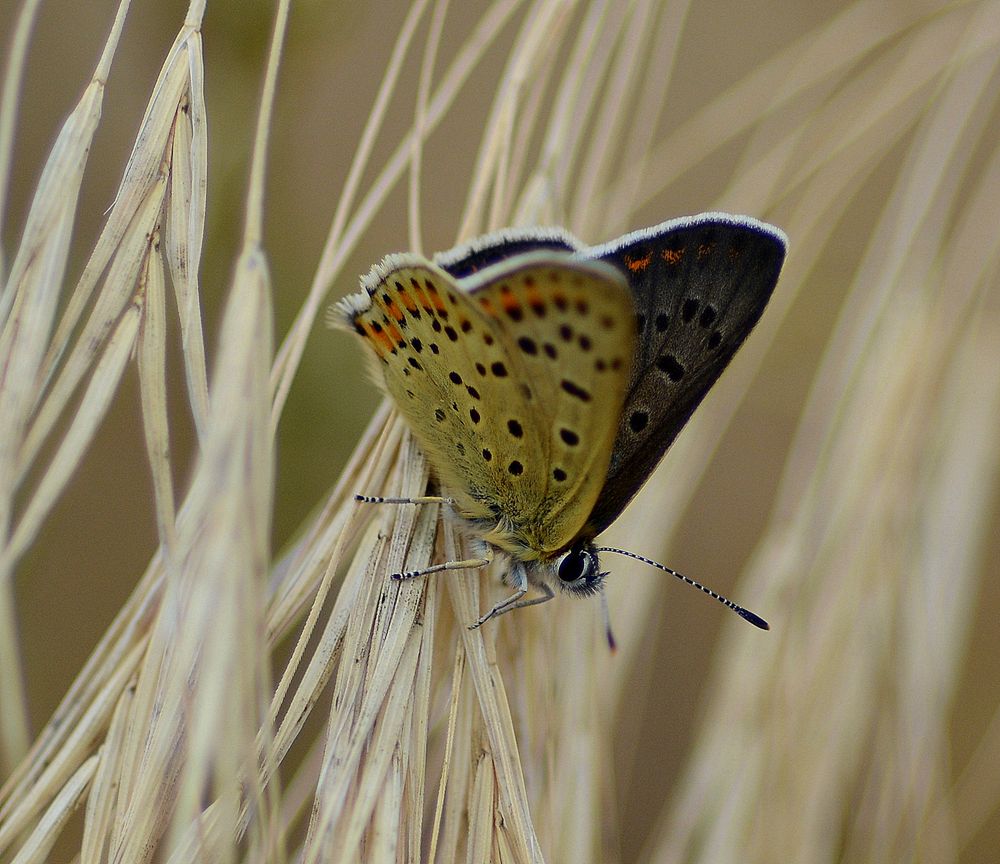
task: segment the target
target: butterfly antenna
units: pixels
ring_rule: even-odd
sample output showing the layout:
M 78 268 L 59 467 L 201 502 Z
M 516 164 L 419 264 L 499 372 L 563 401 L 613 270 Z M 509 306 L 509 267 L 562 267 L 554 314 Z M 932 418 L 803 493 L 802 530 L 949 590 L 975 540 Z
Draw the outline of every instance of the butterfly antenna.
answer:
M 672 575 L 689 585 L 698 589 L 717 600 L 760 629 L 769 630 L 769 625 L 763 618 L 731 601 L 704 585 L 658 562 L 635 553 L 613 547 L 597 547 L 596 552 L 613 552 L 645 563 Z
M 617 648 L 617 644 L 613 634 L 610 618 L 609 606 L 606 593 L 602 590 L 600 593 L 600 599 L 608 646 L 611 653 L 615 653 Z

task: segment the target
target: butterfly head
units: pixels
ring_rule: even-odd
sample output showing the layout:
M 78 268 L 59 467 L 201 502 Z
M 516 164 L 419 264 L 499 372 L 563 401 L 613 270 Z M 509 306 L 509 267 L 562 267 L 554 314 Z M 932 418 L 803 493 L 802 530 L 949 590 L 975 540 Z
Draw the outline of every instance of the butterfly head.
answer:
M 601 571 L 597 549 L 591 541 L 577 541 L 553 561 L 552 566 L 553 581 L 565 592 L 583 597 L 599 594 L 603 589 L 604 580 L 608 573 Z

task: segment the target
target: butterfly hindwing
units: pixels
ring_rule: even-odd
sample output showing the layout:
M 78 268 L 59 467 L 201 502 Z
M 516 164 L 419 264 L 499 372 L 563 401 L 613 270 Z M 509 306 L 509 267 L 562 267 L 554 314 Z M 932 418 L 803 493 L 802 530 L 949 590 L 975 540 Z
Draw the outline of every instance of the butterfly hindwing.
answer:
M 624 277 L 610 265 L 550 252 L 536 252 L 512 258 L 466 281 L 471 297 L 497 325 L 498 336 L 506 346 L 512 373 L 522 383 L 526 414 L 513 418 L 505 405 L 498 412 L 499 438 L 528 426 L 537 426 L 541 450 L 520 449 L 518 459 L 526 463 L 526 475 L 532 478 L 532 499 L 511 517 L 532 548 L 543 556 L 567 546 L 584 524 L 603 485 L 630 372 L 635 336 L 632 300 Z
M 621 415 L 606 482 L 588 522 L 587 533 L 595 536 L 611 524 L 634 496 L 759 319 L 776 284 L 785 253 L 785 238 L 778 230 L 754 220 L 722 214 L 704 214 L 698 217 L 668 222 L 586 251 L 587 255 L 613 264 L 627 274 L 635 303 L 638 339 L 628 392 Z

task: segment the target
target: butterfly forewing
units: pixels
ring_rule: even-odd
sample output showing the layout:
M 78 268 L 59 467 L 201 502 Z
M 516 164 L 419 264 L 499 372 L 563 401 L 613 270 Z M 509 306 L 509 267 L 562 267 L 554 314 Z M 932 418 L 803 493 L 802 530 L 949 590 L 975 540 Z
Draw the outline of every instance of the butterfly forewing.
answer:
M 544 250 L 559 252 L 578 252 L 581 248 L 579 242 L 567 232 L 558 228 L 532 228 L 520 229 L 510 228 L 482 236 L 446 252 L 438 253 L 433 260 L 451 275 L 460 279 L 470 276 L 492 265 L 505 261 L 522 254 Z
M 603 483 L 626 389 L 634 340 L 632 302 L 623 275 L 605 263 L 574 260 L 567 252 L 552 250 L 516 256 L 461 281 L 418 256 L 393 256 L 365 279 L 366 294 L 340 305 L 341 313 L 375 351 L 389 393 L 423 448 L 435 472 L 465 518 L 502 527 L 508 538 L 489 533 L 490 541 L 521 557 L 540 557 L 568 543 L 582 527 Z
M 786 250 L 783 235 L 763 223 L 717 213 L 677 221 L 630 235 L 584 253 L 614 264 L 627 274 L 635 302 L 638 337 L 628 394 L 621 414 L 606 481 L 585 532 L 594 536 L 612 523 L 650 475 L 669 446 L 757 322 L 776 284 Z
M 395 256 L 367 277 L 364 284 L 370 296 L 370 306 L 354 313 L 352 323 L 378 355 L 386 388 L 427 456 L 439 480 L 457 500 L 457 510 L 468 519 L 495 519 L 496 512 L 518 505 L 519 494 L 509 467 L 514 458 L 489 441 L 494 424 L 489 406 L 506 405 L 514 413 L 526 414 L 525 399 L 515 380 L 506 371 L 510 359 L 492 321 L 484 315 L 448 274 L 418 256 Z M 542 447 L 535 427 L 527 429 L 522 445 L 529 448 Z

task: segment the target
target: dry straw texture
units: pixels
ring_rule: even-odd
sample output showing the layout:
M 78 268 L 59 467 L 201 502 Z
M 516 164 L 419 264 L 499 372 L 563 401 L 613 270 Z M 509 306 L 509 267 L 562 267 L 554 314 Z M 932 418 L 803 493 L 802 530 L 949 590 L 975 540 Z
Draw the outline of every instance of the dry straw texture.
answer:
M 93 75 L 66 85 L 78 97 L 47 149 L 18 144 L 43 96 L 29 83 L 33 57 L 59 65 L 30 0 L 0 24 L 6 42 L 0 152 L 0 862 L 101 861 L 973 862 L 995 853 L 1000 795 L 1000 733 L 995 531 L 1000 451 L 1000 134 L 1000 6 L 997 2 L 804 4 L 769 2 L 734 20 L 736 4 L 519 0 L 374 5 L 328 16 L 303 3 L 303 26 L 278 3 L 271 38 L 244 46 L 241 92 L 259 94 L 256 111 L 217 120 L 205 95 L 213 63 L 238 43 L 240 17 L 203 27 L 205 3 L 174 10 L 173 38 L 144 53 L 164 59 L 158 74 L 114 79 L 116 62 L 147 13 L 72 3 L 63 10 Z M 305 423 L 321 443 L 334 433 L 299 417 L 293 384 L 310 375 L 306 339 L 351 342 L 321 331 L 323 306 L 354 286 L 355 270 L 385 252 L 459 240 L 507 224 L 563 224 L 590 243 L 684 212 L 723 208 L 772 220 L 791 236 L 791 256 L 762 323 L 637 502 L 612 530 L 618 543 L 684 568 L 768 617 L 767 635 L 636 565 L 615 562 L 609 601 L 622 649 L 609 656 L 596 604 L 562 598 L 470 631 L 465 626 L 504 591 L 494 574 L 455 572 L 398 585 L 387 574 L 461 556 L 462 545 L 433 507 L 358 507 L 353 493 L 420 495 L 428 482 L 425 461 L 386 405 L 378 409 L 333 490 L 294 502 L 302 524 L 288 526 L 287 472 L 295 469 L 286 424 Z M 121 572 L 132 591 L 82 666 L 65 649 L 80 618 L 48 587 L 46 616 L 60 618 L 49 664 L 32 662 L 30 606 L 59 514 L 123 402 L 140 418 L 122 433 L 145 446 L 147 510 L 116 515 L 114 548 L 156 523 L 145 573 Z M 311 36 L 347 58 L 327 88 L 340 99 L 357 89 L 369 115 L 341 114 L 319 133 L 309 119 L 325 88 L 297 97 L 280 85 Z M 322 186 L 305 165 L 335 144 L 354 152 L 337 186 L 295 202 L 324 233 L 304 244 L 271 210 L 279 185 Z M 117 95 L 149 89 L 131 148 L 103 129 Z M 323 399 L 350 413 L 357 358 L 324 371 Z M 110 205 L 87 192 L 88 164 L 109 153 L 121 179 Z M 311 283 L 272 278 L 271 236 L 311 268 Z M 210 242 L 213 206 L 239 239 L 225 264 Z M 40 680 L 73 681 L 37 722 Z M 79 536 L 59 558 L 68 570 L 90 547 Z M 218 164 L 247 179 L 245 194 L 226 189 Z M 296 147 L 268 154 L 290 126 Z M 210 281 L 223 307 L 205 316 Z

